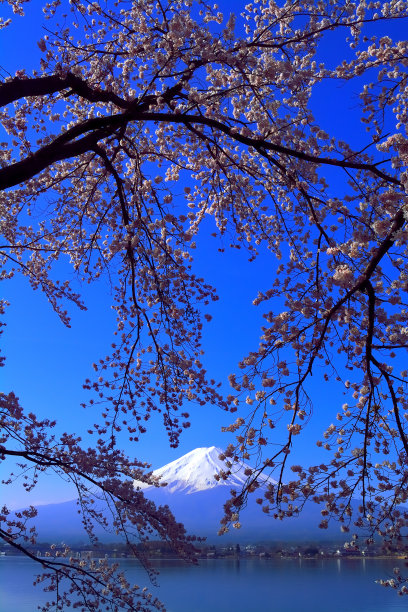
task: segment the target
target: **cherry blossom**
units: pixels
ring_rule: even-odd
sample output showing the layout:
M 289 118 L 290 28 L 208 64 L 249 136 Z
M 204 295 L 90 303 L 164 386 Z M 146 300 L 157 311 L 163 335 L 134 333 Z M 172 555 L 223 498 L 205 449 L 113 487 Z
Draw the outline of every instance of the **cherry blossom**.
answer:
M 400 368 L 408 345 L 407 262 L 407 69 L 408 43 L 392 33 L 407 20 L 408 3 L 335 0 L 257 1 L 227 13 L 201 0 L 93 2 L 89 0 L 53 0 L 43 5 L 47 28 L 37 36 L 42 65 L 30 75 L 23 67 L 0 83 L 0 120 L 5 131 L 1 154 L 0 187 L 2 280 L 20 272 L 44 295 L 66 326 L 70 324 L 68 305 L 86 309 L 86 297 L 59 275 L 59 262 L 67 260 L 83 285 L 110 274 L 118 335 L 110 353 L 94 364 L 95 377 L 84 382 L 91 405 L 97 406 L 94 449 L 84 450 L 76 436 L 51 437 L 53 422 L 26 415 L 11 391 L 2 395 L 2 459 L 19 456 L 30 467 L 29 490 L 48 466 L 71 479 L 78 489 L 84 526 L 92 539 L 94 522 L 105 520 L 90 507 L 93 487 L 115 508 L 115 526 L 130 538 L 148 536 L 153 529 L 187 556 L 192 552 L 184 533 L 164 509 L 154 509 L 131 485 L 136 470 L 142 480 L 144 467 L 118 450 L 118 432 L 126 432 L 133 443 L 145 432 L 153 411 L 161 415 L 171 446 L 176 447 L 183 429 L 189 426 L 188 403 L 212 404 L 240 416 L 224 429 L 237 436 L 224 452 L 227 459 L 253 459 L 256 465 L 243 491 L 236 491 L 226 505 L 222 530 L 240 526 L 239 512 L 265 473 L 278 480 L 258 501 L 263 511 L 278 519 L 297 514 L 308 500 L 323 505 L 321 528 L 336 519 L 345 533 L 356 528 L 397 544 L 406 525 L 408 432 L 407 371 Z M 202 342 L 208 305 L 218 297 L 214 288 L 194 273 L 195 240 L 208 214 L 214 218 L 218 234 L 234 248 L 246 249 L 250 262 L 268 256 L 268 287 L 253 298 L 265 316 L 258 347 L 244 356 L 229 380 L 233 392 L 225 398 L 203 367 Z M 323 370 L 323 380 L 337 380 L 342 395 L 316 445 L 327 457 L 318 465 L 291 465 L 291 454 L 313 416 L 313 397 L 309 394 L 311 376 Z M 358 148 L 339 138 L 313 113 L 313 94 L 328 84 L 354 86 L 353 105 L 364 127 Z M 70 566 L 68 548 L 60 565 L 52 565 L 51 586 L 55 591 L 59 576 L 81 571 L 89 609 L 96 607 L 91 597 L 106 597 L 111 570 Z M 28 526 L 36 513 L 30 508 L 15 521 L 4 508 L 2 515 L 10 525 L 1 536 L 17 547 L 36 538 Z M 121 577 L 114 597 L 133 598 L 133 591 Z M 342 57 L 323 57 L 329 44 L 338 45 Z M 24 1 L 8 0 L 17 16 L 23 13 Z M 403 576 L 386 583 L 406 593 Z M 357 514 L 350 503 L 358 495 L 362 501 Z

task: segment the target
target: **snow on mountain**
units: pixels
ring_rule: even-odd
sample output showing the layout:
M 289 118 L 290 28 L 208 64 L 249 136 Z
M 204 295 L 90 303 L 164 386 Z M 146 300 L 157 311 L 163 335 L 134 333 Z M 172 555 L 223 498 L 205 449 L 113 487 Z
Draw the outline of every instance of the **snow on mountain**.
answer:
M 219 457 L 224 451 L 214 446 L 198 448 L 154 471 L 153 475 L 160 478 L 160 483 L 167 483 L 165 490 L 169 493 L 180 493 L 189 494 L 210 489 L 221 486 L 226 486 L 240 489 L 247 481 L 252 469 L 246 463 L 235 463 L 231 469 L 231 473 L 226 480 L 222 479 L 216 480 L 215 475 L 228 471 L 226 464 Z M 146 485 L 137 481 L 134 484 L 144 489 L 151 489 L 153 485 Z M 264 483 L 273 481 L 262 475 L 258 479 Z

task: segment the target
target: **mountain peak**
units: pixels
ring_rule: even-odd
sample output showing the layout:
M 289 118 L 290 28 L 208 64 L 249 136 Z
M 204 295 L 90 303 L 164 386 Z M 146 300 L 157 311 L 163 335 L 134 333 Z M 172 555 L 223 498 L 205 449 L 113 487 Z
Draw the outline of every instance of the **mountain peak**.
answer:
M 154 471 L 153 475 L 160 478 L 160 482 L 168 484 L 163 490 L 169 493 L 181 492 L 185 494 L 189 494 L 221 486 L 226 486 L 240 488 L 246 483 L 251 467 L 243 463 L 238 463 L 233 466 L 231 475 L 226 479 L 217 480 L 215 476 L 221 472 L 226 472 L 228 469 L 224 462 L 218 457 L 224 453 L 220 448 L 213 446 L 197 448 L 164 466 Z M 142 485 L 142 488 L 150 488 L 150 486 Z M 267 477 L 262 477 L 262 480 L 267 481 Z

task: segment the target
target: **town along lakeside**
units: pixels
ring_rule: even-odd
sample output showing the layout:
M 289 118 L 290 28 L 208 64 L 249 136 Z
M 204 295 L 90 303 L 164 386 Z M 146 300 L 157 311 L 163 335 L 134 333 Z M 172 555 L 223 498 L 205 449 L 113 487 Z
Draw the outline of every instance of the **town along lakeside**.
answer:
M 344 541 L 337 540 L 320 542 L 312 540 L 298 543 L 290 542 L 273 542 L 218 545 L 201 543 L 196 545 L 194 555 L 197 560 L 209 558 L 217 559 L 240 558 L 303 558 L 307 559 L 348 558 L 359 558 L 408 559 L 408 546 L 402 547 L 386 547 L 382 544 L 377 542 L 357 548 L 345 547 Z M 101 543 L 91 548 L 89 543 L 72 545 L 70 549 L 76 558 L 134 558 L 135 554 L 128 545 L 121 543 Z M 151 559 L 179 559 L 174 551 L 166 542 L 152 541 L 144 544 L 139 544 L 135 547 Z M 59 550 L 63 551 L 66 543 L 54 544 L 43 542 L 27 548 L 30 553 L 38 557 L 54 556 Z M 0 552 L 1 556 L 20 556 L 24 554 L 7 544 L 0 544 Z

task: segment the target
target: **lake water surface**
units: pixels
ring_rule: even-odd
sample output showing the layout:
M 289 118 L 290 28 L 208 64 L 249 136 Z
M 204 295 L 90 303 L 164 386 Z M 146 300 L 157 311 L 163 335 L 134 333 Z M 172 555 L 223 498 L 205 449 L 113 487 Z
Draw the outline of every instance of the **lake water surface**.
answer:
M 130 581 L 149 588 L 167 607 L 168 612 L 256 612 L 260 611 L 291 612 L 408 612 L 408 597 L 399 598 L 396 592 L 377 585 L 374 580 L 391 576 L 393 567 L 399 564 L 402 570 L 404 561 L 375 559 L 270 559 L 246 558 L 240 559 L 218 559 L 200 560 L 199 567 L 186 565 L 176 560 L 165 560 L 155 563 L 160 572 L 158 589 L 149 585 L 147 575 L 136 560 L 127 559 L 120 562 Z M 22 557 L 2 557 L 0 561 L 0 612 L 35 612 L 37 605 L 47 600 L 40 588 L 31 586 L 37 565 Z

